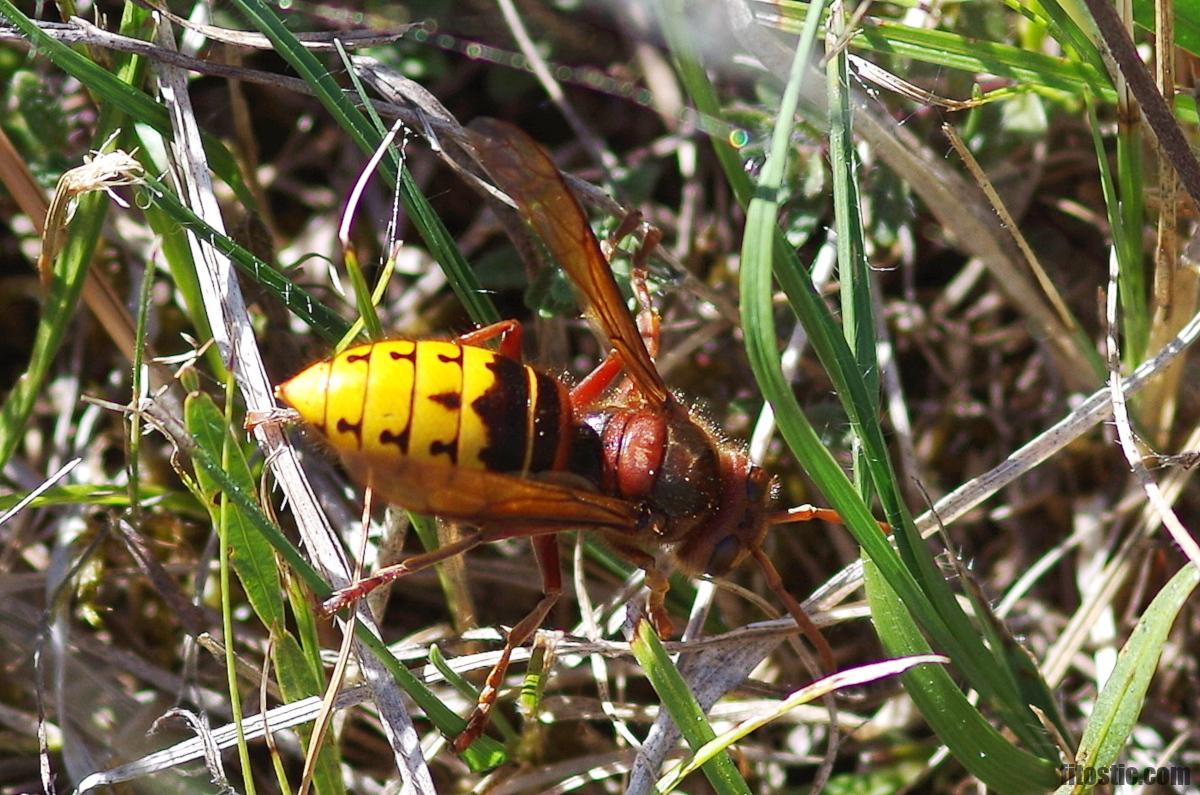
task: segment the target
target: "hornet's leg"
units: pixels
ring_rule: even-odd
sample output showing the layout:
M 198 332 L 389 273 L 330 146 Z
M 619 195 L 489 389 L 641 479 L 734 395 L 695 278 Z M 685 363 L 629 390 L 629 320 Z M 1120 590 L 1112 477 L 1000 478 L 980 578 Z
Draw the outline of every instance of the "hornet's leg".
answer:
M 614 382 L 621 373 L 624 367 L 624 363 L 620 355 L 613 351 L 607 356 L 605 360 L 579 382 L 572 390 L 570 396 L 572 405 L 578 408 L 584 408 L 595 402 Z
M 845 524 L 843 519 L 835 510 L 828 508 L 821 508 L 806 504 L 780 511 L 772 512 L 765 517 L 765 522 L 769 525 L 775 525 L 820 520 L 837 524 Z M 891 534 L 892 528 L 886 521 L 876 520 L 880 528 L 885 534 Z
M 634 255 L 631 272 L 631 285 L 640 307 L 637 317 L 637 324 L 645 345 L 652 358 L 657 357 L 660 345 L 660 317 L 652 304 L 647 283 L 647 262 L 651 253 L 661 240 L 662 232 L 651 226 Z
M 411 556 L 400 562 L 383 568 L 343 588 L 334 591 L 321 605 L 318 612 L 324 616 L 329 616 L 343 609 L 382 585 L 466 552 L 492 539 L 479 532 L 472 532 L 457 541 L 426 553 Z
M 632 255 L 631 286 L 640 308 L 637 317 L 637 324 L 647 350 L 652 358 L 657 357 L 660 337 L 659 317 L 652 304 L 646 282 L 647 276 L 646 264 L 651 254 L 661 241 L 662 232 L 655 227 L 648 225 L 642 241 Z M 641 225 L 643 219 L 640 211 L 634 210 L 627 213 L 604 242 L 602 250 L 606 258 L 611 260 L 621 240 L 635 233 Z
M 673 623 L 665 606 L 665 598 L 670 588 L 668 576 L 662 572 L 653 556 L 633 546 L 621 544 L 609 539 L 610 544 L 614 550 L 645 572 L 645 584 L 649 592 L 647 603 L 647 614 L 659 638 L 667 639 L 673 635 Z
M 487 676 L 476 705 L 468 720 L 466 727 L 453 742 L 454 749 L 460 753 L 479 737 L 486 726 L 506 673 L 514 649 L 524 644 L 541 625 L 561 594 L 562 578 L 557 535 L 535 536 L 531 539 L 537 559 L 542 578 L 543 596 L 531 612 L 509 631 L 500 657 Z
M 506 357 L 522 361 L 522 349 L 523 329 L 521 323 L 516 320 L 510 319 L 496 322 L 467 333 L 458 336 L 457 340 L 462 344 L 471 345 L 477 345 L 500 336 L 499 352 Z

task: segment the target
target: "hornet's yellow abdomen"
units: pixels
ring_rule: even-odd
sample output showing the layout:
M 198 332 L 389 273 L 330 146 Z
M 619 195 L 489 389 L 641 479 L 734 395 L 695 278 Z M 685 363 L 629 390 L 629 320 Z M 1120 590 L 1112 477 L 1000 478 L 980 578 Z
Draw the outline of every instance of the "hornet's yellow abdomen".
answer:
M 481 347 L 436 340 L 396 340 L 355 346 L 328 360 L 314 364 L 278 387 L 275 394 L 326 438 L 355 477 L 369 483 L 391 501 L 412 510 L 448 513 L 428 500 L 428 483 L 451 481 L 446 470 L 463 469 L 522 475 L 563 469 L 567 462 L 574 419 L 568 391 L 562 383 L 513 359 Z

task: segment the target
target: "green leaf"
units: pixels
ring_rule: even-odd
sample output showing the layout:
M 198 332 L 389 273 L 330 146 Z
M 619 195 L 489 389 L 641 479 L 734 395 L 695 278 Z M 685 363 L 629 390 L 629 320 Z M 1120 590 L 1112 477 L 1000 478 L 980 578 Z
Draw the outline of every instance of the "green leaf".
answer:
M 632 650 L 663 706 L 668 710 L 686 742 L 694 752 L 715 738 L 716 734 L 683 678 L 665 650 L 648 620 L 638 620 L 632 645 Z M 703 764 L 702 770 L 714 790 L 720 795 L 748 794 L 750 790 L 726 751 L 721 752 Z
M 225 527 L 232 552 L 232 563 L 249 601 L 263 625 L 271 629 L 284 626 L 283 601 L 276 557 L 271 546 L 236 504 L 231 504 Z M 186 426 L 198 445 L 214 458 L 221 459 L 223 445 L 228 444 L 230 452 L 226 471 L 233 484 L 250 500 L 256 492 L 256 484 L 242 451 L 230 433 L 221 411 L 206 393 L 193 393 L 185 400 L 185 418 Z M 201 467 L 197 467 L 196 476 L 214 520 L 217 516 L 220 487 Z
M 1195 0 L 1178 0 L 1173 4 L 1175 44 L 1193 54 L 1200 56 L 1200 3 Z M 1134 0 L 1133 7 L 1135 22 L 1152 33 L 1154 29 L 1154 0 Z
M 921 666 L 902 675 L 907 691 L 930 726 L 962 765 L 990 788 L 1002 793 L 1040 793 L 1053 788 L 1059 781 L 1056 764 L 1016 748 L 993 728 L 967 700 L 965 696 L 941 666 Z M 929 653 L 929 647 L 902 602 L 871 560 L 864 561 L 864 576 L 875 627 L 888 654 L 897 657 Z
M 273 634 L 272 663 L 278 679 L 281 693 L 288 704 L 310 697 L 322 697 L 325 683 L 313 673 L 306 656 L 290 633 L 284 631 Z M 318 792 L 327 795 L 336 795 L 345 791 L 338 752 L 332 741 L 332 733 L 327 733 L 320 749 L 313 772 L 313 782 Z M 312 736 L 311 727 L 305 726 L 298 730 L 305 744 L 310 743 Z
M 1189 563 L 1178 572 L 1155 597 L 1138 622 L 1122 649 L 1112 672 L 1100 693 L 1085 730 L 1076 757 L 1078 767 L 1104 768 L 1113 764 L 1128 739 L 1145 703 L 1147 690 L 1156 670 L 1162 650 L 1172 625 L 1187 599 L 1200 581 L 1200 568 Z

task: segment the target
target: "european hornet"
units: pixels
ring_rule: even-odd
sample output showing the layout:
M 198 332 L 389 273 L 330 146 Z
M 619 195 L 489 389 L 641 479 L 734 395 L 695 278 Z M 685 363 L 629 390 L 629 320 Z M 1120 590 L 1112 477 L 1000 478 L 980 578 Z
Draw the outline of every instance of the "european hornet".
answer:
M 584 212 L 546 152 L 515 126 L 484 118 L 471 125 L 471 140 L 479 161 L 500 189 L 508 194 L 583 295 L 587 314 L 613 345 L 605 361 L 573 388 L 521 361 L 521 327 L 516 321 L 501 322 L 448 341 L 394 340 L 359 345 L 309 367 L 276 389 L 276 394 L 328 440 L 352 477 L 391 504 L 475 527 L 457 542 L 387 567 L 334 594 L 322 607 L 327 614 L 342 609 L 378 586 L 490 542 L 517 537 L 530 537 L 540 567 L 543 595 L 536 607 L 511 629 L 465 729 L 453 745 L 461 751 L 483 731 L 513 651 L 538 629 L 561 593 L 561 576 L 557 534 L 572 528 L 599 533 L 615 551 L 646 572 L 649 617 L 662 637 L 673 632 L 665 606 L 668 564 L 692 576 L 725 574 L 752 557 L 831 672 L 835 666 L 829 645 L 789 592 L 761 545 L 772 525 L 814 519 L 840 521 L 835 511 L 807 506 L 779 512 L 768 511 L 773 489 L 769 474 L 751 462 L 744 448 L 725 443 L 668 390 L 651 357 L 658 340 L 657 319 L 640 282 L 643 310 L 634 321 Z M 481 344 L 499 337 L 496 352 Z M 626 386 L 609 391 L 623 373 Z

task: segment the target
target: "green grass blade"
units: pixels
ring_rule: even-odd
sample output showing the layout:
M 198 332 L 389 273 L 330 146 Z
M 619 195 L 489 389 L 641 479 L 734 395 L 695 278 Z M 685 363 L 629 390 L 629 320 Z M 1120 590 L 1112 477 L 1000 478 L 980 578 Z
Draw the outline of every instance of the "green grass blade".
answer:
M 53 506 L 78 505 L 125 509 L 131 508 L 127 487 L 107 484 L 68 484 L 49 488 L 28 504 L 30 508 Z M 153 507 L 195 519 L 206 519 L 208 514 L 190 494 L 143 482 L 138 488 L 143 508 Z M 22 492 L 0 495 L 0 512 L 7 511 L 19 503 L 27 495 Z
M 52 266 L 51 277 L 27 368 L 0 410 L 0 466 L 8 461 L 20 440 L 35 402 L 74 315 L 107 213 L 109 201 L 105 194 L 97 192 L 77 197 L 75 211 L 65 232 L 66 240 Z M 143 63 L 137 58 L 126 58 L 118 68 L 120 74 L 114 75 L 84 60 L 107 83 L 122 91 L 136 91 L 129 85 L 140 78 Z M 126 123 L 126 116 L 120 107 L 103 106 L 96 127 L 97 151 L 110 140 Z M 23 32 L 31 31 L 54 47 L 54 51 L 65 50 L 73 58 L 83 58 L 71 50 L 43 35 L 30 20 L 4 0 L 0 0 L 0 11 Z M 59 223 L 61 219 L 52 219 L 50 223 Z
M 970 680 L 1003 714 L 1007 726 L 1036 748 L 1045 746 L 1040 725 L 1022 698 L 1012 676 L 983 645 L 934 562 L 901 501 L 877 415 L 863 411 L 874 403 L 846 344 L 802 266 L 787 247 L 774 222 L 783 169 L 768 158 L 755 199 L 749 204 L 742 256 L 742 316 L 748 356 L 765 398 L 773 405 L 782 436 L 827 499 L 845 520 L 848 528 L 924 626 Z M 815 350 L 833 380 L 855 431 L 860 435 L 865 451 L 864 459 L 896 533 L 900 556 L 883 537 L 864 503 L 805 418 L 780 369 L 771 301 L 771 267 L 809 334 Z M 683 11 L 676 5 L 661 15 L 687 87 L 702 113 L 720 118 L 720 109 L 686 37 L 670 31 L 670 21 Z M 740 164 L 726 175 L 740 197 L 751 193 L 740 183 L 745 179 Z M 785 101 L 781 118 L 788 128 L 774 138 L 778 151 L 786 150 L 790 118 Z M 1012 748 L 1005 743 L 993 751 L 1001 755 Z M 726 145 L 714 140 L 718 153 Z M 720 155 L 723 165 L 734 157 Z
M 1097 44 L 1099 37 L 1090 15 L 1082 3 L 1071 0 L 1061 4 L 1056 0 L 1037 0 L 1049 23 L 1050 34 L 1066 49 L 1073 52 L 1077 59 L 1088 67 L 1088 78 L 1096 78 L 1089 84 L 1089 90 L 1094 94 L 1098 91 L 1112 88 L 1107 69 Z
M 42 32 L 37 25 L 8 0 L 0 0 L 0 15 L 6 18 L 36 47 L 37 51 L 50 59 L 56 66 L 77 79 L 92 92 L 103 112 L 122 111 L 136 122 L 147 124 L 167 137 L 171 134 L 170 120 L 165 108 L 148 95 L 89 60 L 85 56 Z M 204 148 L 214 172 L 232 188 L 241 202 L 250 209 L 256 206 L 253 196 L 242 180 L 235 161 L 226 148 L 215 138 L 204 136 Z M 97 141 L 107 140 L 98 136 Z
M 279 300 L 323 338 L 331 342 L 337 342 L 351 326 L 343 318 L 302 288 L 298 287 L 282 273 L 206 223 L 180 201 L 176 195 L 155 179 L 148 177 L 144 179 L 147 198 L 178 224 L 188 229 L 230 259 L 238 269 Z
M 344 251 L 344 263 L 351 282 L 355 298 L 355 303 L 359 313 L 359 317 L 369 339 L 374 340 L 384 339 L 385 333 L 383 329 L 364 274 L 358 260 L 357 255 L 351 248 L 347 247 Z
M 1145 704 L 1146 693 L 1157 668 L 1161 653 L 1171 627 L 1188 598 L 1200 582 L 1200 568 L 1189 564 L 1178 571 L 1156 596 L 1140 619 L 1122 649 L 1112 672 L 1100 693 L 1081 740 L 1076 759 L 1078 767 L 1102 769 L 1113 764 L 1127 741 Z
M 668 710 L 686 742 L 695 751 L 715 739 L 716 735 L 703 712 L 648 621 L 643 619 L 638 621 L 632 643 L 632 650 L 648 680 L 658 695 L 661 705 Z M 748 795 L 750 789 L 726 752 L 720 752 L 705 763 L 702 769 L 709 783 L 719 795 Z
M 219 541 L 218 553 L 221 606 L 222 634 L 225 640 L 225 662 L 229 700 L 237 738 L 237 745 L 243 783 L 247 795 L 256 795 L 253 772 L 244 728 L 240 689 L 238 685 L 236 633 L 233 624 L 233 601 L 230 572 L 231 568 L 231 526 L 235 524 L 244 529 L 237 519 L 238 513 L 224 493 L 215 490 L 217 506 L 214 512 L 214 523 Z M 235 469 L 233 449 L 237 446 L 231 434 L 222 433 L 211 440 L 217 444 L 223 468 L 233 476 L 240 477 L 243 473 Z M 226 423 L 232 422 L 235 392 L 235 381 L 230 379 L 225 382 L 225 406 L 224 419 Z M 203 415 L 204 400 L 194 402 Z M 274 596 L 278 598 L 282 614 L 282 600 L 275 591 Z M 270 573 L 273 577 L 275 572 L 272 566 Z M 253 483 L 248 490 L 253 493 Z
M 1087 116 L 1098 166 L 1098 171 L 1112 238 L 1112 254 L 1118 261 L 1118 295 L 1123 336 L 1121 350 L 1128 366 L 1136 368 L 1146 353 L 1150 328 L 1149 306 L 1144 269 L 1145 261 L 1141 251 L 1141 231 L 1143 223 L 1141 195 L 1141 180 L 1144 176 L 1140 155 L 1133 151 L 1141 142 L 1127 140 L 1131 134 L 1123 124 L 1118 135 L 1117 173 L 1114 177 L 1102 134 L 1101 125 L 1094 102 L 1088 101 Z M 1127 200 L 1131 193 L 1138 195 L 1137 199 Z
M 479 689 L 474 685 L 454 670 L 436 643 L 430 645 L 428 655 L 429 662 L 440 673 L 447 683 L 466 699 L 471 702 L 477 702 L 479 695 Z M 517 732 L 504 714 L 499 710 L 493 710 L 491 715 L 490 724 L 502 735 L 507 746 L 517 738 Z
M 317 97 L 332 116 L 364 152 L 373 154 L 382 140 L 382 135 L 362 112 L 358 110 L 324 65 L 296 39 L 270 7 L 259 0 L 235 0 L 235 4 L 272 43 L 275 49 L 313 89 Z M 393 150 L 380 163 L 381 172 L 391 186 L 399 183 L 401 198 L 416 229 L 446 273 L 449 284 L 474 322 L 483 325 L 500 320 L 499 315 L 450 235 Z
M 203 305 L 200 283 L 184 226 L 179 220 L 173 218 L 152 200 L 142 206 L 143 215 L 159 243 L 160 255 L 171 277 L 171 282 L 183 300 L 183 307 L 194 329 L 198 342 L 205 343 L 213 337 Z M 138 144 L 134 155 L 148 174 L 166 173 L 167 164 L 161 138 L 153 129 L 143 125 L 135 125 Z M 210 346 L 205 355 L 205 359 L 216 379 L 222 382 L 226 377 L 225 365 L 216 346 Z
M 852 41 L 852 45 L 867 51 L 897 56 L 975 74 L 991 74 L 1010 79 L 1019 85 L 1077 95 L 1084 88 L 1095 88 L 1106 102 L 1115 102 L 1116 95 L 1106 74 L 1086 64 L 991 41 L 984 41 L 948 31 L 916 28 L 892 22 L 876 22 L 862 28 Z
M 874 309 L 859 201 L 856 161 L 853 144 L 848 62 L 846 51 L 842 48 L 826 65 L 829 112 L 829 151 L 833 191 L 833 204 L 842 315 L 842 327 L 859 374 L 864 382 L 870 404 L 857 407 L 859 416 L 876 416 L 879 412 L 880 370 L 876 354 Z M 857 490 L 867 500 L 871 492 L 870 467 L 861 443 L 856 439 L 854 444 L 855 464 L 853 470 Z M 844 36 L 844 21 L 839 8 L 828 16 L 830 37 L 835 39 Z
M 254 612 L 265 627 L 273 630 L 284 626 L 284 613 L 281 583 L 273 549 L 266 539 L 253 529 L 252 521 L 234 504 L 225 522 L 225 529 L 233 552 L 232 563 Z M 228 444 L 229 452 L 224 458 L 224 470 L 232 482 L 245 494 L 252 495 L 256 492 L 256 483 L 243 453 L 230 436 L 230 429 L 225 418 L 209 396 L 203 393 L 193 393 L 185 400 L 185 421 L 188 430 L 200 448 L 213 458 L 222 459 L 222 448 Z M 220 487 L 202 467 L 197 467 L 196 477 L 208 505 L 215 511 L 214 499 L 220 495 Z
M 272 650 L 272 664 L 278 679 L 280 690 L 286 701 L 293 702 L 313 696 L 320 697 L 326 685 L 322 677 L 315 675 L 304 652 L 291 634 L 285 631 L 275 635 Z M 341 774 L 339 753 L 333 742 L 333 733 L 326 733 L 313 770 L 313 783 L 317 792 L 330 795 L 345 792 L 344 782 Z M 306 725 L 298 729 L 305 746 L 312 742 L 312 727 Z
M 53 265 L 52 276 L 39 320 L 28 366 L 0 409 L 0 465 L 8 461 L 23 437 L 25 427 L 74 315 L 107 212 L 109 200 L 104 193 L 91 193 L 80 197 L 68 230 L 64 247 Z M 113 128 L 102 124 L 101 131 Z
M 148 372 L 145 367 L 145 354 L 149 349 L 147 338 L 152 289 L 155 281 L 155 265 L 153 261 L 146 261 L 143 268 L 137 302 L 131 368 L 131 404 L 136 405 L 146 390 L 144 379 Z M 128 457 L 126 466 L 129 498 L 132 506 L 132 524 L 139 526 L 142 519 L 140 489 L 142 481 L 140 469 L 142 432 L 141 417 L 136 413 L 128 418 L 128 433 L 126 439 Z M 150 12 L 133 5 L 125 5 L 119 30 L 128 35 L 140 28 L 142 24 L 150 21 Z M 139 63 L 144 63 L 144 59 L 138 59 Z M 140 76 L 129 81 L 140 80 Z
M 936 655 L 920 655 L 913 657 L 903 658 L 870 664 L 822 678 L 796 691 L 761 715 L 745 721 L 697 749 L 692 757 L 660 779 L 657 789 L 658 793 L 668 793 L 677 788 L 684 778 L 723 751 L 760 728 L 805 704 L 811 703 L 839 689 L 874 683 L 885 677 L 897 675 L 915 666 L 930 664 L 945 664 L 949 659 Z
M 944 669 L 939 666 L 924 666 L 902 674 L 906 689 L 935 733 L 949 748 L 959 762 L 989 787 L 999 792 L 1011 794 L 1044 792 L 1058 784 L 1057 764 L 1016 748 L 990 725 L 969 702 Z M 929 647 L 908 613 L 903 602 L 882 576 L 872 560 L 864 560 L 864 575 L 874 624 L 888 654 L 895 658 L 929 653 Z

